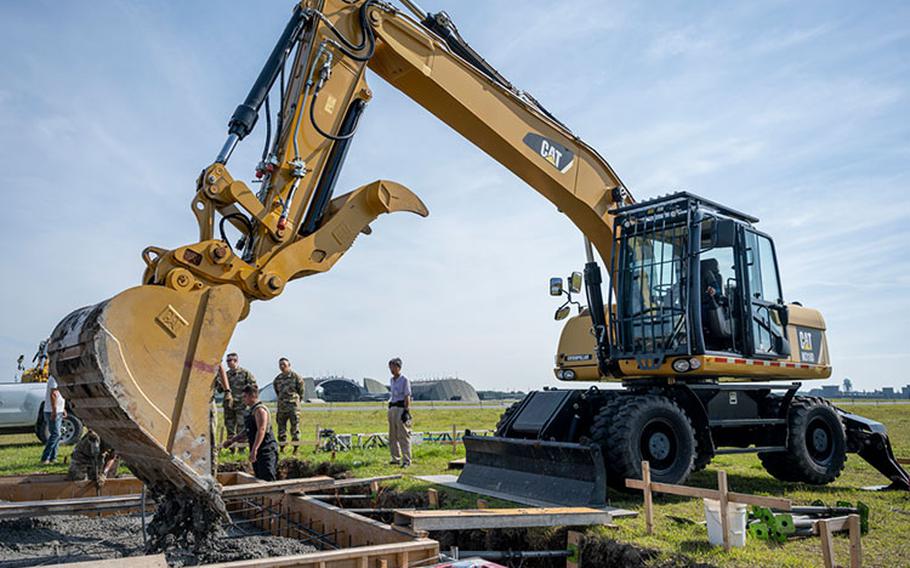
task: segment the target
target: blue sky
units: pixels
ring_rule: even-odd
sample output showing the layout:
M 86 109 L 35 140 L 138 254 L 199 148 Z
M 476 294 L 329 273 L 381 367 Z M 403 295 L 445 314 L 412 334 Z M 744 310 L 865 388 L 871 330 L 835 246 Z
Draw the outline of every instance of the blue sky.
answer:
M 895 2 L 662 3 L 422 0 L 425 10 L 447 10 L 469 42 L 517 86 L 530 92 L 606 157 L 639 200 L 683 188 L 757 215 L 777 243 L 785 297 L 821 309 L 827 320 L 836 382 L 850 376 L 857 389 L 908 383 L 910 315 L 910 110 L 910 4 Z M 18 353 L 28 354 L 67 312 L 137 284 L 143 267 L 138 253 L 148 244 L 174 248 L 195 239 L 195 223 L 189 208 L 196 176 L 214 158 L 225 136 L 227 118 L 248 89 L 289 15 L 290 2 L 51 2 L 0 2 L 0 154 L 5 214 L 0 249 L 6 264 L 0 334 L 0 363 L 11 377 Z M 412 378 L 455 374 L 485 388 L 529 388 L 556 383 L 551 371 L 560 325 L 551 318 L 556 305 L 547 294 L 547 277 L 580 269 L 584 259 L 579 231 L 513 175 L 373 75 L 374 95 L 338 186 L 342 192 L 381 177 L 404 183 L 424 199 L 432 213 L 427 220 L 403 214 L 380 219 L 330 273 L 294 282 L 278 300 L 256 304 L 231 343 L 263 384 L 274 376 L 277 356 L 286 355 L 306 374 L 340 373 L 384 378 L 387 358 L 400 354 Z M 234 176 L 249 177 L 261 142 L 257 131 L 231 160 Z

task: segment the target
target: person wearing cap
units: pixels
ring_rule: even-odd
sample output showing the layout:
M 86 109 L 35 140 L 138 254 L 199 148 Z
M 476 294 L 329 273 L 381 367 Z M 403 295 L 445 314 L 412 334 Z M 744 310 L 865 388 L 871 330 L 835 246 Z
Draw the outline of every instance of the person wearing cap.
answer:
M 391 455 L 390 464 L 399 464 L 403 467 L 409 467 L 411 463 L 411 416 L 409 411 L 411 403 L 411 387 L 409 379 L 401 374 L 402 364 L 401 359 L 396 357 L 390 360 L 388 366 L 392 375 L 390 381 L 390 398 L 388 411 L 389 433 L 389 444 Z
M 247 386 L 257 384 L 255 378 L 251 372 L 239 366 L 239 356 L 233 352 L 226 356 L 228 369 L 226 373 L 229 388 L 225 389 L 220 381 L 216 382 L 216 391 L 224 392 L 223 407 L 223 414 L 226 437 L 230 438 L 243 431 L 243 425 L 248 412 L 247 408 L 241 403 L 243 390 Z

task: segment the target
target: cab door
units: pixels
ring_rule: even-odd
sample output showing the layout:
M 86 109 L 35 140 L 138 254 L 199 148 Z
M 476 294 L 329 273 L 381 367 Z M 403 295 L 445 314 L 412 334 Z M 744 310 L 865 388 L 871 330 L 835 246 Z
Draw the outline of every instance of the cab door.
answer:
M 787 309 L 784 304 L 773 243 L 769 237 L 751 229 L 744 229 L 742 256 L 745 278 L 745 308 L 750 317 L 744 319 L 744 335 L 746 339 L 746 350 L 749 355 L 758 358 L 785 358 L 790 356 L 790 346 L 786 335 Z

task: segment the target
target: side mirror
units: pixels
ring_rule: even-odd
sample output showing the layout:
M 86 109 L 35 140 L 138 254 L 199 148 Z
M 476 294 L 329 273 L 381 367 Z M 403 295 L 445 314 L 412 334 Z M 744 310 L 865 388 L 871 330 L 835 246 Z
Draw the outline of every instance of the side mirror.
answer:
M 562 278 L 554 277 L 550 279 L 550 296 L 558 296 L 562 295 L 563 291 L 563 283 Z
M 577 271 L 572 273 L 568 280 L 569 291 L 572 293 L 578 293 L 582 290 L 583 278 L 582 273 Z
M 714 223 L 714 233 L 712 241 L 714 247 L 732 247 L 735 243 L 735 233 L 736 225 L 735 221 L 728 219 L 717 219 Z
M 566 304 L 556 310 L 554 318 L 556 321 L 560 321 L 566 318 L 570 313 L 571 309 L 570 305 Z

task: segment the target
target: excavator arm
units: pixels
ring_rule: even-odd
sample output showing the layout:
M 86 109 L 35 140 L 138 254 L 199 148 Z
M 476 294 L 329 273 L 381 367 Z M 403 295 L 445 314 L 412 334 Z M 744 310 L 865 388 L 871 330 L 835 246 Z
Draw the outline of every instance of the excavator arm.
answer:
M 568 216 L 604 258 L 609 258 L 614 240 L 611 208 L 632 201 L 621 181 L 606 161 L 528 95 L 513 86 L 465 44 L 445 14 L 428 15 L 414 9 L 415 19 L 377 0 L 304 0 L 294 7 L 290 19 L 249 94 L 230 119 L 228 137 L 214 161 L 199 176 L 191 206 L 199 228 L 199 241 L 169 250 L 150 246 L 141 253 L 146 265 L 141 284 L 99 304 L 75 311 L 57 325 L 48 347 L 53 373 L 83 419 L 117 450 L 144 482 L 207 495 L 215 490 L 210 448 L 214 441 L 207 416 L 216 368 L 238 321 L 246 317 L 253 301 L 276 298 L 291 280 L 328 271 L 380 214 L 406 210 L 426 217 L 428 211 L 417 195 L 398 183 L 379 179 L 336 198 L 335 185 L 350 143 L 372 96 L 364 76 L 368 67 L 520 177 Z M 231 174 L 226 166 L 236 145 L 251 132 L 263 115 L 267 133 L 261 160 L 256 169 L 257 190 Z M 243 236 L 232 244 L 226 233 L 228 223 Z

